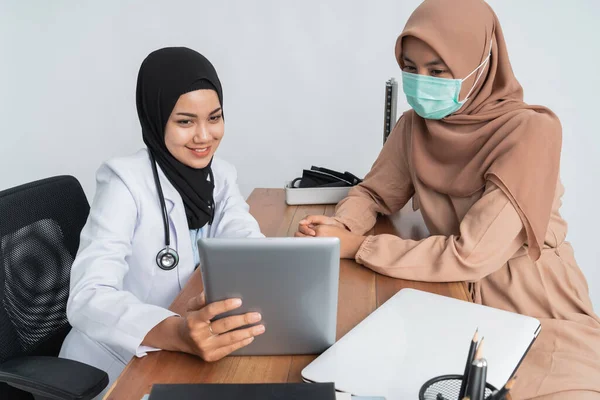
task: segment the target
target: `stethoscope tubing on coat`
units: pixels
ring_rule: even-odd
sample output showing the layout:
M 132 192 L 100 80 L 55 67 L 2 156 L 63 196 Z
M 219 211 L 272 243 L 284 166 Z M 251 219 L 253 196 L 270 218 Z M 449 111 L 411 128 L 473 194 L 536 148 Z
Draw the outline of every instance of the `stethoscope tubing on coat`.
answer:
M 156 262 L 159 267 L 164 270 L 172 270 L 179 264 L 179 256 L 176 250 L 170 247 L 170 231 L 168 217 L 163 193 L 159 178 L 155 159 L 151 151 L 149 151 L 153 175 L 159 198 L 162 214 L 164 233 L 164 237 L 165 247 L 158 252 L 156 256 Z
M 179 257 L 178 253 L 175 249 L 170 247 L 170 232 L 168 216 L 161 184 L 159 178 L 155 159 L 151 151 L 149 149 L 149 155 L 152 167 L 153 175 L 159 198 L 162 214 L 164 233 L 164 237 L 165 247 L 158 252 L 156 256 L 156 262 L 159 267 L 160 268 L 167 271 L 175 268 L 179 262 Z M 214 217 L 215 208 L 214 199 L 209 207 L 212 211 L 209 223 L 209 225 L 212 225 Z M 210 173 L 210 179 L 214 184 L 214 177 L 211 170 Z

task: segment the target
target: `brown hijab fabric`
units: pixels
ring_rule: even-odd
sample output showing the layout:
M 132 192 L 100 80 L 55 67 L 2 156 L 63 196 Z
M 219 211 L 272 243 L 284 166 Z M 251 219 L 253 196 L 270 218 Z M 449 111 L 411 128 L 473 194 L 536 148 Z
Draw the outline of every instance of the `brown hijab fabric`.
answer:
M 491 57 L 468 100 L 459 111 L 441 120 L 425 120 L 412 110 L 406 112 L 399 123 L 403 124 L 402 130 L 411 136 L 412 147 L 409 151 L 417 176 L 424 184 L 441 193 L 461 197 L 468 197 L 482 190 L 487 181 L 492 181 L 507 195 L 521 217 L 527 234 L 530 258 L 536 260 L 540 257 L 552 207 L 559 171 L 562 130 L 558 118 L 546 107 L 529 105 L 523 102 L 523 91 L 512 70 L 503 34 L 497 17 L 489 5 L 482 0 L 425 0 L 412 14 L 396 44 L 396 57 L 402 69 L 402 43 L 404 37 L 411 36 L 423 41 L 436 51 L 457 79 L 465 77 L 484 61 L 491 49 Z

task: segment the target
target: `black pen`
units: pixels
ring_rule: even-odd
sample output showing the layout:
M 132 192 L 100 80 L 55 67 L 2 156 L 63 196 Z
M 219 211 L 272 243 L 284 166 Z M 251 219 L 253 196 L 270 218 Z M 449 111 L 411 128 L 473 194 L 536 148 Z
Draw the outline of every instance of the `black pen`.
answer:
M 485 398 L 485 394 L 487 374 L 487 361 L 484 357 L 480 359 L 482 365 L 481 378 L 480 382 L 480 386 L 478 394 L 480 400 L 484 400 Z
M 468 378 L 471 365 L 474 359 L 478 338 L 478 327 L 470 344 L 468 354 L 464 371 L 461 385 L 458 398 L 461 399 L 465 396 L 467 383 Z
M 485 382 L 482 383 L 482 378 L 483 368 L 487 365 L 484 359 L 476 359 L 473 363 L 471 368 L 471 372 L 469 376 L 466 393 L 470 398 L 472 400 L 484 400 L 481 391 L 482 385 L 485 386 Z

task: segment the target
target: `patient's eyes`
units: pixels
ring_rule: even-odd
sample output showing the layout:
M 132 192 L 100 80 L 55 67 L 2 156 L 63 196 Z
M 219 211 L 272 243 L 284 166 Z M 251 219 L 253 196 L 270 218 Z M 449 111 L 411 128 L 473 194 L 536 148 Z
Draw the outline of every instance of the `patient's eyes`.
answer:
M 433 69 L 435 70 L 431 70 L 430 73 L 431 76 L 438 76 L 443 74 L 447 72 L 449 72 L 448 71 L 440 69 Z

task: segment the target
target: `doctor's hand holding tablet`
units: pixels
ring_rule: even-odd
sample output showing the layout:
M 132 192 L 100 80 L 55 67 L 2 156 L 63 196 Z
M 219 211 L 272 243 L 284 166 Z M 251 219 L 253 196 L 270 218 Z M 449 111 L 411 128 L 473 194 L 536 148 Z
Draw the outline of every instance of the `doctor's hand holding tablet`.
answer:
M 197 355 L 206 361 L 216 361 L 251 343 L 255 337 L 265 332 L 264 324 L 254 325 L 259 322 L 262 316 L 256 312 L 251 312 L 240 315 L 234 315 L 210 322 L 216 317 L 226 312 L 238 309 L 242 304 L 242 300 L 237 298 L 214 302 L 210 304 L 206 304 L 204 292 L 197 296 L 192 298 L 188 301 L 185 316 L 168 318 L 150 332 L 145 341 L 151 344 L 158 335 L 176 330 L 166 325 L 175 324 L 178 335 L 171 338 L 172 350 L 180 351 Z M 250 328 L 238 329 L 252 324 Z M 161 324 L 166 324 L 162 328 Z

